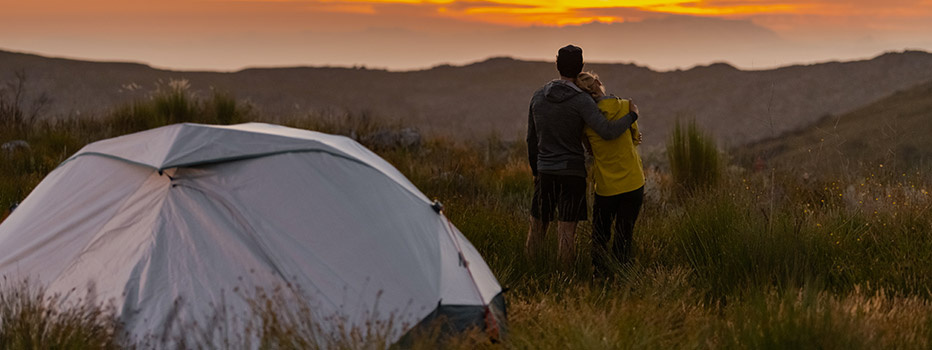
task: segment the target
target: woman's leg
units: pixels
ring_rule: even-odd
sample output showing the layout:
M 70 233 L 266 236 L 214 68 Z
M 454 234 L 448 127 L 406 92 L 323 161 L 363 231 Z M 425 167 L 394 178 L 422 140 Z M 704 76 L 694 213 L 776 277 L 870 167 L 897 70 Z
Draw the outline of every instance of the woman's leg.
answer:
M 627 263 L 633 258 L 631 253 L 633 244 L 633 230 L 643 202 L 644 188 L 642 187 L 638 189 L 618 195 L 617 217 L 615 223 L 616 235 L 612 247 L 612 253 L 617 260 L 622 263 Z
M 592 244 L 591 251 L 593 264 L 598 274 L 607 270 L 610 253 L 608 244 L 612 235 L 612 224 L 618 211 L 618 202 L 614 196 L 606 197 L 595 195 L 593 206 L 593 219 Z

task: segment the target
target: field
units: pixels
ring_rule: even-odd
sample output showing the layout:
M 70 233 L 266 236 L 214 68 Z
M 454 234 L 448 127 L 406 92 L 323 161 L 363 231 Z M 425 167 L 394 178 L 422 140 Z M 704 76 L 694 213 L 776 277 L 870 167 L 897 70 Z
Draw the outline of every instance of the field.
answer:
M 577 265 L 566 270 L 553 263 L 531 264 L 523 253 L 532 183 L 523 143 L 505 142 L 496 134 L 475 142 L 456 142 L 427 135 L 420 145 L 405 147 L 373 144 L 370 136 L 385 130 L 399 130 L 403 125 L 383 125 L 364 115 L 319 115 L 283 120 L 258 115 L 228 95 L 192 96 L 180 82 L 155 95 L 95 119 L 53 121 L 32 116 L 27 105 L 0 98 L 0 141 L 25 140 L 29 146 L 0 152 L 0 204 L 4 209 L 23 199 L 42 177 L 88 142 L 177 122 L 230 123 L 256 120 L 355 136 L 397 167 L 428 196 L 443 201 L 447 215 L 483 255 L 507 291 L 510 332 L 504 342 L 494 343 L 478 331 L 447 338 L 426 335 L 415 347 L 434 348 L 439 341 L 447 348 L 520 348 L 537 349 L 674 348 L 835 349 L 926 348 L 932 346 L 932 260 L 930 176 L 921 168 L 909 167 L 909 173 L 882 163 L 862 164 L 859 169 L 838 173 L 829 168 L 805 176 L 778 165 L 752 171 L 734 164 L 723 165 L 719 181 L 687 190 L 671 174 L 662 157 L 649 157 L 647 198 L 635 231 L 635 262 L 616 267 L 614 279 L 593 278 L 589 257 L 590 224 L 581 224 L 577 240 Z M 147 344 L 126 344 L 110 310 L 92 305 L 61 307 L 38 287 L 4 280 L 0 297 L 0 349 L 74 348 L 145 348 Z M 260 315 L 255 329 L 266 348 L 304 348 L 302 341 L 340 348 L 368 348 L 382 344 L 378 336 L 353 336 L 337 339 L 297 339 L 300 330 L 269 317 L 276 309 Z M 555 261 L 556 235 L 551 227 L 545 255 Z

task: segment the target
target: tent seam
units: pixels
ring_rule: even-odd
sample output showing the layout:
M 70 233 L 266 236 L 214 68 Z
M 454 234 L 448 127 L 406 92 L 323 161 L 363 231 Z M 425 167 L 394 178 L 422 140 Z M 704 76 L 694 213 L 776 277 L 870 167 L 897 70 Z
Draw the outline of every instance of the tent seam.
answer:
M 260 158 L 282 154 L 295 153 L 313 153 L 315 152 L 324 153 L 358 163 L 362 165 L 373 169 L 384 176 L 388 177 L 392 181 L 402 186 L 406 191 L 410 192 L 427 204 L 431 203 L 427 200 L 421 197 L 416 193 L 394 179 L 382 170 L 354 157 L 338 152 L 320 149 L 295 149 L 291 150 L 286 150 L 231 157 L 219 158 L 209 161 L 204 161 L 174 164 L 166 166 L 158 167 L 143 163 L 138 162 L 125 158 L 99 152 L 86 152 L 77 154 L 68 159 L 59 166 L 60 167 L 66 163 L 79 157 L 88 155 L 93 156 L 100 156 L 150 168 L 160 172 L 173 168 L 191 167 L 199 165 L 213 164 Z

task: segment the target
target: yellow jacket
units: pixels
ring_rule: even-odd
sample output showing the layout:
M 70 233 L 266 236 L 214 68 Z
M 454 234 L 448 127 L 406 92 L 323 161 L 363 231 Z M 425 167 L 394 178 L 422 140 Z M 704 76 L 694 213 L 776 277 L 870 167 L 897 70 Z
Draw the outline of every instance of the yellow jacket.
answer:
M 594 157 L 593 175 L 595 180 L 595 193 L 601 196 L 611 196 L 635 190 L 645 185 L 645 178 L 640 157 L 636 149 L 634 139 L 638 136 L 637 121 L 624 134 L 613 140 L 604 140 L 587 125 L 584 130 L 591 146 Z M 609 121 L 618 119 L 628 114 L 630 101 L 612 96 L 608 96 L 598 100 L 598 108 Z

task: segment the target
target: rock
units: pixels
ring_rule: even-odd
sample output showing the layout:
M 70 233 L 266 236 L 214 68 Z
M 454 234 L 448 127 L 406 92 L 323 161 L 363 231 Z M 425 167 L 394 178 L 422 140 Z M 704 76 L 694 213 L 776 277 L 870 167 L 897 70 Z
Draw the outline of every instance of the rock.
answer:
M 466 178 L 462 175 L 458 173 L 454 172 L 449 172 L 445 171 L 440 173 L 437 177 L 438 179 L 455 183 L 462 183 L 466 181 Z
M 414 128 L 406 128 L 398 130 L 384 130 L 376 132 L 364 138 L 362 142 L 376 149 L 400 149 L 415 150 L 420 148 L 422 143 L 422 138 L 420 133 Z
M 30 150 L 30 145 L 26 141 L 22 140 L 14 140 L 5 143 L 0 146 L 3 152 L 8 153 L 13 153 L 17 151 L 26 150 Z
M 420 148 L 422 142 L 422 138 L 420 133 L 416 129 L 410 128 L 404 128 L 399 132 L 399 136 L 400 146 L 407 149 L 415 149 Z
M 508 163 L 511 157 L 513 148 L 516 143 L 503 141 L 496 137 L 492 137 L 484 141 L 483 147 L 485 150 L 484 159 L 486 164 L 495 164 L 499 165 Z

